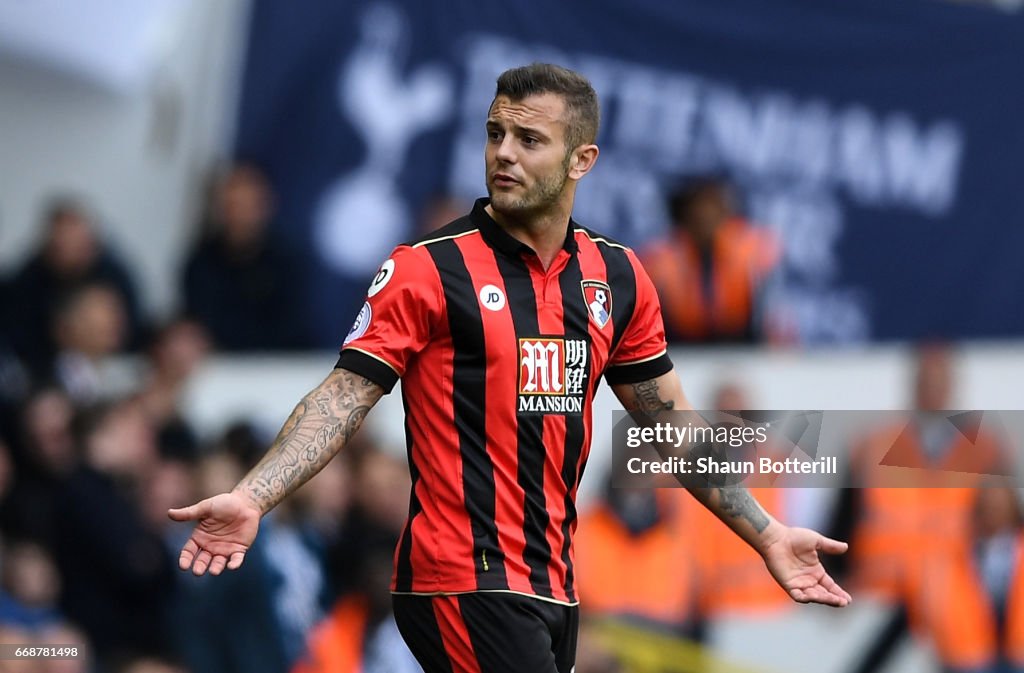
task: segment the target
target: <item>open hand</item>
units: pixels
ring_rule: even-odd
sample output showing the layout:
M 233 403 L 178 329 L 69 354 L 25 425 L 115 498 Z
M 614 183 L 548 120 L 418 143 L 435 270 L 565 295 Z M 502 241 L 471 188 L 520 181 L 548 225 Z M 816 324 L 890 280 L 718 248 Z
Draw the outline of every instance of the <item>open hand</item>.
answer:
M 207 570 L 213 575 L 218 575 L 226 568 L 233 570 L 241 566 L 246 552 L 254 540 L 258 530 L 261 511 L 249 500 L 238 493 L 223 493 L 201 501 L 189 507 L 168 510 L 168 516 L 175 521 L 194 521 L 198 522 L 190 538 L 184 545 L 179 557 L 179 567 L 183 570 L 192 569 L 193 574 L 199 576 L 205 574 Z
M 831 554 L 841 554 L 847 551 L 849 544 L 828 538 L 812 530 L 801 528 L 786 528 L 765 550 L 763 556 L 769 571 L 781 587 L 796 601 L 802 603 L 818 603 L 843 608 L 852 601 L 851 595 L 839 586 L 837 582 L 827 574 L 819 559 L 819 552 Z

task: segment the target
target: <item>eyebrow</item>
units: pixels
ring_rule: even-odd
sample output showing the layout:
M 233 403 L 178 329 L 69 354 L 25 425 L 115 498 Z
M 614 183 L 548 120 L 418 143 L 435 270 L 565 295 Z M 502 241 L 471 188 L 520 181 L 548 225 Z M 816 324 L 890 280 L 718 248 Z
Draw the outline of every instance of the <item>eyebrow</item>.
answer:
M 524 126 L 512 123 L 511 126 L 518 133 L 526 135 L 532 135 L 545 140 L 550 140 L 551 138 L 548 134 L 534 127 Z M 486 128 L 502 128 L 502 125 L 497 122 L 493 118 L 489 118 L 486 122 Z

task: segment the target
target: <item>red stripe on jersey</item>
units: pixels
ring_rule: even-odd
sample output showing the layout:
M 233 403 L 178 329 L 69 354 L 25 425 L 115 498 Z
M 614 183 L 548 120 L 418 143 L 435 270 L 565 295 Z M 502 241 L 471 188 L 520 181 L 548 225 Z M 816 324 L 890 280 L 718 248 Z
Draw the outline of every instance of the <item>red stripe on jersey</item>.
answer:
M 485 287 L 492 286 L 498 290 L 502 305 L 507 301 L 508 292 L 494 257 L 495 253 L 479 235 L 458 238 L 457 245 L 465 258 L 476 296 L 481 298 L 481 312 L 488 366 L 486 372 L 486 450 L 494 466 L 495 516 L 499 545 L 505 556 L 505 572 L 509 590 L 533 593 L 529 579 L 530 571 L 522 557 L 525 550 L 523 492 L 517 481 L 518 461 L 515 443 L 517 428 L 516 408 L 518 391 L 516 378 L 508 376 L 508 371 L 492 364 L 518 357 L 516 336 L 511 313 L 506 310 L 491 310 L 487 308 Z
M 465 509 L 458 435 L 454 423 L 452 377 L 454 354 L 449 337 L 432 342 L 414 367 L 403 379 L 403 390 L 418 391 L 410 396 L 403 393 L 409 407 L 407 422 L 412 438 L 411 458 L 420 476 L 419 482 L 413 486 L 423 512 L 409 523 L 412 535 L 411 562 L 413 570 L 413 587 L 418 591 L 452 589 L 452 578 L 466 578 L 474 575 L 472 534 L 465 519 L 451 517 L 450 512 Z

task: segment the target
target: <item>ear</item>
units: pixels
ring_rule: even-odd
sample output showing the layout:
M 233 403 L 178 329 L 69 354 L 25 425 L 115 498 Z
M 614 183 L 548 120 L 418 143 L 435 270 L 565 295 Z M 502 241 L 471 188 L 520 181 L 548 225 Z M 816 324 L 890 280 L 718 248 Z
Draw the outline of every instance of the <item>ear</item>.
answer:
M 578 180 L 588 173 L 596 163 L 599 153 L 599 147 L 595 144 L 590 144 L 577 147 L 570 156 L 568 177 L 574 180 Z

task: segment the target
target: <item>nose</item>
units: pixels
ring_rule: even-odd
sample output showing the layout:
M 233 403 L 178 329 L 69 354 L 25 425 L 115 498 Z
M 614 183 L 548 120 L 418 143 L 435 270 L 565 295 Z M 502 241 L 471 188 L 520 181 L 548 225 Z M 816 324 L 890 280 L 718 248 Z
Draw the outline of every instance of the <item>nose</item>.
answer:
M 516 162 L 516 155 L 514 149 L 514 139 L 511 134 L 506 134 L 496 148 L 496 152 L 495 157 L 499 162 L 513 164 Z

